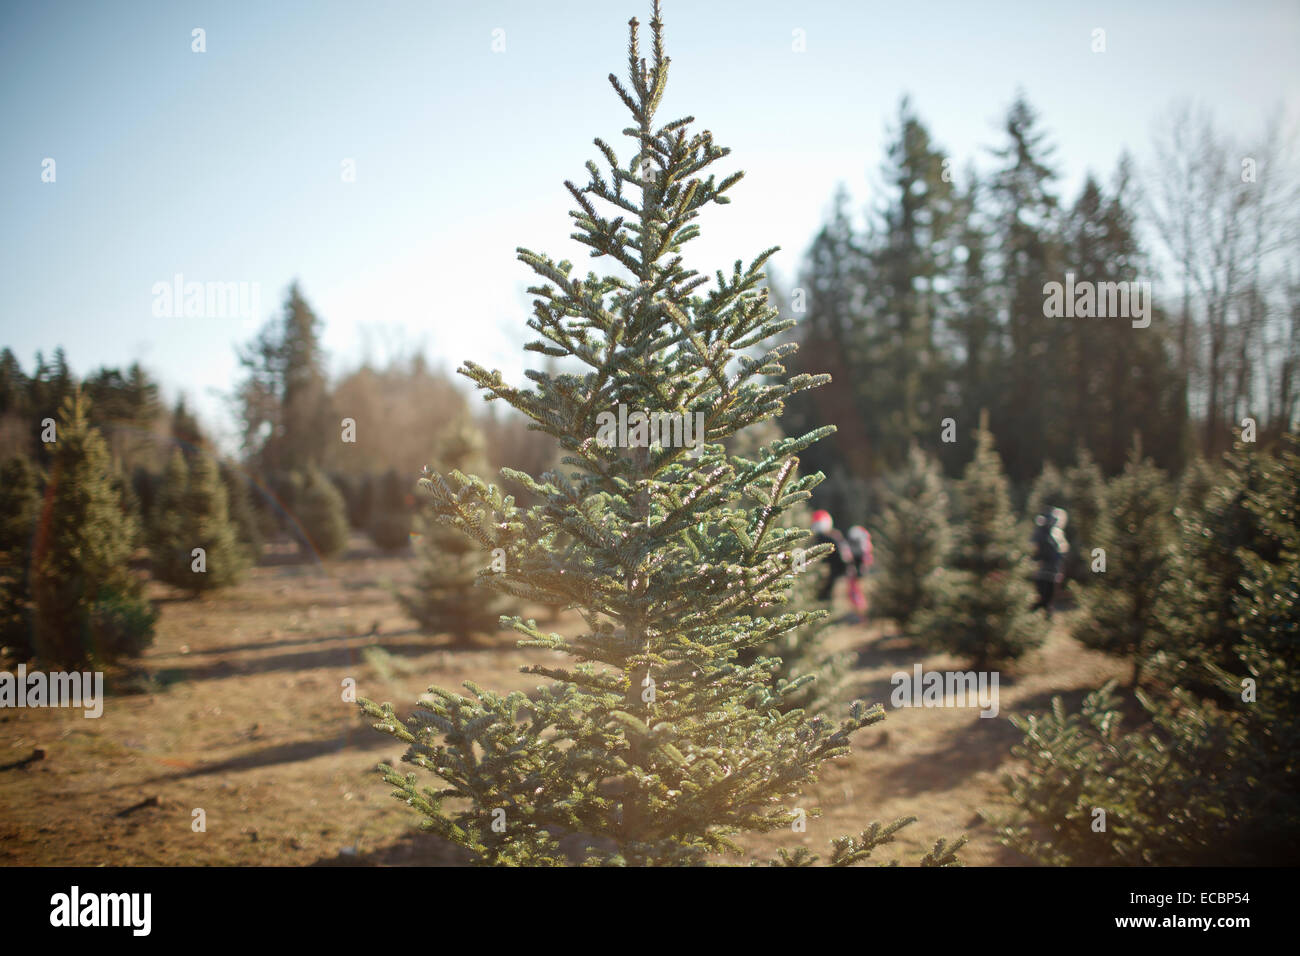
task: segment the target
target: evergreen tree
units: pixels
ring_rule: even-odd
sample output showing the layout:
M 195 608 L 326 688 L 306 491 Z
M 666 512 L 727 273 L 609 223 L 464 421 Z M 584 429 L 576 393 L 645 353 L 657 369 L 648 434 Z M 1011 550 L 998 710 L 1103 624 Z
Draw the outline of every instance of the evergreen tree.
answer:
M 0 647 L 10 647 L 25 655 L 32 651 L 31 567 L 34 541 L 41 504 L 38 473 L 29 458 L 24 455 L 16 455 L 8 460 L 0 470 Z
M 455 643 L 467 644 L 474 635 L 495 634 L 500 628 L 500 618 L 507 611 L 498 594 L 477 585 L 480 578 L 493 574 L 492 557 L 479 541 L 455 528 L 438 521 L 433 510 L 428 508 L 419 516 L 415 525 L 417 537 L 414 549 L 418 569 L 413 589 L 398 596 L 409 615 L 430 633 L 450 635 Z M 486 470 L 483 437 L 466 415 L 444 431 L 434 451 L 433 462 L 440 474 L 477 474 Z
M 411 482 L 403 479 L 396 469 L 391 468 L 378 479 L 378 491 L 375 497 L 377 508 L 370 520 L 368 531 L 376 546 L 385 551 L 395 551 L 409 546 L 413 523 Z
M 959 207 L 950 175 L 945 175 L 945 159 L 906 96 L 901 102 L 882 173 L 887 199 L 876 215 L 867 245 L 869 271 L 864 308 L 865 362 L 855 370 L 862 407 L 870 410 L 865 422 L 874 475 L 900 467 L 911 443 L 932 437 L 934 424 L 943 417 L 940 404 L 949 376 L 948 362 L 939 350 L 941 325 L 948 313 L 948 296 L 943 278 L 951 267 L 955 218 Z
M 220 468 L 220 476 L 226 491 L 230 519 L 234 526 L 237 538 L 242 544 L 250 563 L 256 565 L 260 560 L 264 543 L 263 520 L 258 510 L 254 505 L 249 489 L 251 483 L 238 466 L 225 461 Z
M 34 552 L 32 577 L 35 653 L 44 661 L 72 666 L 137 653 L 152 641 L 155 612 L 143 597 L 141 583 L 128 568 L 134 528 L 121 509 L 120 498 L 111 485 L 111 463 L 104 438 L 89 424 L 87 402 L 78 390 L 64 400 L 49 473 L 47 490 Z
M 1017 96 L 1005 119 L 1006 142 L 993 152 L 1000 164 L 990 183 L 995 210 L 995 236 L 998 253 L 997 281 L 1009 347 L 1002 400 L 993 417 L 1001 437 L 1007 472 L 1016 483 L 1028 481 L 1045 457 L 1060 460 L 1071 448 L 1056 449 L 1051 424 L 1067 421 L 1054 357 L 1062 354 L 1063 321 L 1044 318 L 1044 283 L 1063 278 L 1058 225 L 1058 202 L 1051 185 L 1058 176 L 1050 164 L 1053 151 L 1040 127 L 1038 115 L 1022 95 Z
M 1075 464 L 1065 470 L 1064 475 L 1069 516 L 1066 532 L 1071 549 L 1065 564 L 1066 574 L 1075 581 L 1090 582 L 1092 575 L 1093 550 L 1106 535 L 1106 484 L 1101 471 L 1086 447 L 1081 444 L 1077 448 Z
M 154 511 L 150 524 L 150 539 L 149 543 L 152 576 L 156 579 L 181 588 L 187 587 L 191 576 L 191 556 L 193 529 L 185 511 L 187 504 L 186 498 L 190 476 L 186 457 L 180 448 L 174 448 L 165 469 L 154 500 Z
M 1300 499 L 1300 441 L 1292 434 L 1277 459 L 1260 454 L 1255 481 L 1244 506 L 1254 516 L 1259 534 L 1237 550 L 1241 568 L 1228 627 L 1236 634 L 1235 665 L 1218 671 L 1219 686 L 1201 697 L 1177 686 L 1166 694 L 1136 692 L 1147 722 L 1128 732 L 1121 727 L 1126 717 L 1112 682 L 1085 699 L 1082 714 L 1067 714 L 1059 697 L 1048 714 L 1011 719 L 1026 736 L 1012 753 L 1026 762 L 1024 770 L 1005 779 L 1017 809 L 1001 826 L 1002 841 L 1045 863 L 1072 865 L 1246 865 L 1295 864 L 1300 843 L 1300 788 L 1295 770 L 1300 756 L 1300 531 L 1294 518 Z M 1096 809 L 1106 811 L 1106 831 L 1094 830 Z
M 1030 490 L 1026 507 L 1026 513 L 1031 518 L 1048 513 L 1053 508 L 1064 508 L 1068 510 L 1069 500 L 1065 479 L 1061 471 L 1051 461 L 1044 463 L 1043 468 Z
M 965 470 L 959 489 L 959 519 L 954 530 L 954 545 L 946 567 L 931 577 L 931 607 L 917 619 L 916 629 L 934 649 L 946 651 L 973 662 L 977 670 L 987 669 L 992 663 L 1013 660 L 1042 642 L 1044 635 L 1029 610 L 1032 598 L 1019 524 L 1012 513 L 1005 479 L 991 433 L 983 426 L 976 433 L 976 454 Z
M 249 346 L 238 353 L 246 375 L 238 390 L 245 450 L 261 472 L 270 476 L 323 464 L 331 440 L 337 440 L 339 424 L 329 401 L 324 354 L 320 344 L 321 323 L 295 283 L 289 289 L 280 318 L 268 323 Z
M 246 547 L 240 543 L 236 525 L 230 519 L 226 487 L 222 480 L 218 463 L 208 455 L 194 455 L 192 467 L 188 467 L 183 453 L 178 447 L 170 460 L 158 500 L 152 547 L 155 578 L 197 594 L 234 584 L 244 575 L 249 557 Z
M 473 362 L 462 370 L 490 395 L 507 401 L 563 445 L 565 470 L 535 478 L 506 468 L 501 475 L 532 490 L 540 503 L 525 510 L 478 477 L 430 475 L 433 511 L 489 549 L 504 549 L 507 569 L 486 581 L 523 598 L 559 600 L 580 610 L 588 629 L 574 637 L 543 633 L 531 622 L 511 619 L 525 644 L 568 654 L 575 662 L 525 668 L 555 682 L 533 694 L 496 695 L 468 683 L 469 697 L 436 688 L 405 727 L 390 705 L 362 704 L 381 729 L 410 744 L 406 759 L 445 781 L 443 789 L 420 789 L 417 776 L 382 768 L 398 795 L 426 817 L 429 828 L 489 863 L 560 864 L 559 835 L 575 834 L 589 862 L 612 864 L 693 864 L 733 847 L 732 832 L 781 830 L 800 816 L 791 800 L 824 761 L 845 752 L 853 732 L 884 717 L 882 708 L 857 704 L 837 727 L 796 710 L 781 714 L 767 659 L 741 666 L 736 656 L 807 622 L 808 614 L 781 614 L 759 621 L 748 610 L 784 601 L 796 572 L 791 549 L 807 532 L 778 527 L 781 514 L 807 497 L 818 476 L 795 478 L 796 454 L 828 430 L 780 441 L 763 458 L 735 463 L 720 442 L 732 433 L 779 413 L 788 395 L 820 383 L 807 375 L 783 381 L 785 345 L 750 360 L 744 352 L 785 329 L 760 286 L 766 253 L 697 294 L 706 279 L 683 267 L 679 249 L 699 231 L 693 221 L 707 203 L 725 201 L 740 173 L 719 180 L 697 174 L 726 154 L 707 132 L 689 135 L 690 116 L 653 128 L 668 69 L 656 2 L 650 63 L 641 60 L 634 19 L 629 54 L 630 90 L 610 79 L 633 118 L 634 157 L 623 166 L 609 145 L 596 140 L 610 172 L 590 162 L 587 186 L 572 186 L 578 239 L 631 274 L 574 278 L 571 265 L 522 249 L 519 257 L 539 275 L 529 349 L 585 363 L 584 374 L 529 372 L 535 388 L 518 390 Z M 703 416 L 703 445 L 650 439 L 644 411 Z M 831 863 L 854 863 L 896 833 L 904 821 L 837 842 Z M 616 439 L 607 429 L 620 404 L 642 416 Z M 551 545 L 561 531 L 572 536 L 573 548 L 557 553 Z M 471 796 L 468 807 L 443 808 L 443 797 Z M 951 850 L 940 845 L 926 862 L 951 862 Z M 786 854 L 783 863 L 809 863 L 807 856 Z M 607 219 L 597 200 L 618 210 Z
M 349 531 L 345 504 L 341 493 L 325 473 L 314 465 L 302 471 L 295 471 L 290 474 L 291 497 L 293 502 L 293 515 L 309 549 L 320 558 L 331 558 L 342 552 L 347 547 Z
M 877 572 L 873 582 L 872 597 L 875 614 L 894 619 L 905 631 L 915 615 L 928 607 L 932 593 L 930 577 L 942 567 L 951 543 L 948 515 L 948 498 L 937 463 L 914 444 L 902 471 L 887 481 L 885 498 L 873 542 L 875 546 Z
M 1074 636 L 1087 647 L 1134 659 L 1131 686 L 1138 686 L 1149 657 L 1161 646 L 1168 611 L 1161 596 L 1172 567 L 1174 532 L 1167 477 L 1149 460 L 1142 457 L 1140 444 L 1135 440 L 1125 471 L 1111 481 L 1107 488 L 1105 532 L 1097 543 L 1105 552 L 1106 572 L 1093 575 L 1093 584 L 1082 597 L 1083 616 L 1074 624 Z

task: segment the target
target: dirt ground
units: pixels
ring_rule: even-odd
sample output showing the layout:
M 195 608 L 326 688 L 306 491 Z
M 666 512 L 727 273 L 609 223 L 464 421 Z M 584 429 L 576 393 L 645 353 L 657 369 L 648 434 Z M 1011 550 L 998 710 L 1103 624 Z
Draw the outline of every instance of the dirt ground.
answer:
M 417 831 L 417 814 L 391 796 L 373 767 L 399 759 L 404 747 L 371 728 L 342 694 L 345 678 L 355 679 L 357 696 L 393 702 L 402 714 L 431 683 L 455 689 L 467 679 L 493 690 L 533 689 L 539 679 L 518 673 L 521 665 L 554 657 L 550 652 L 518 649 L 507 632 L 473 650 L 448 651 L 443 638 L 421 635 L 404 616 L 393 594 L 411 572 L 409 558 L 378 555 L 358 537 L 344 558 L 323 564 L 277 563 L 260 566 L 237 588 L 192 601 L 158 584 L 152 593 L 161 603 L 156 642 L 128 672 L 108 674 L 103 717 L 87 720 L 79 709 L 5 709 L 0 715 L 0 865 L 441 865 L 462 862 L 461 852 Z M 890 708 L 890 675 L 921 662 L 927 670 L 959 669 L 959 662 L 915 650 L 879 626 L 842 623 L 833 634 L 834 645 L 857 655 L 847 693 L 885 704 L 889 718 L 857 735 L 853 754 L 828 767 L 800 801 L 824 813 L 808 821 L 807 832 L 745 836 L 738 841 L 758 859 L 803 845 L 825 855 L 835 835 L 858 832 L 871 821 L 919 817 L 881 857 L 913 864 L 937 837 L 970 837 L 961 859 L 969 865 L 1023 864 L 1029 861 L 1001 847 L 981 813 L 1006 806 L 999 776 L 1014 765 L 1008 750 L 1020 737 L 1007 718 L 1014 712 L 1042 711 L 1058 692 L 1076 706 L 1085 691 L 1125 671 L 1122 664 L 1081 648 L 1057 626 L 1044 646 L 1001 675 L 999 715 L 983 720 L 973 708 Z M 577 616 L 563 616 L 553 627 L 561 632 L 578 626 Z M 192 826 L 200 809 L 207 829 Z

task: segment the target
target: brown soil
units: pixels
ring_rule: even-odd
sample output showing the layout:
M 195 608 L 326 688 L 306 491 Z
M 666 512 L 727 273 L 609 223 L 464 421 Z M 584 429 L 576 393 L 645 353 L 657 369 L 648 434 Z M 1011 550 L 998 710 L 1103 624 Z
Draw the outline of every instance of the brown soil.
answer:
M 401 713 L 431 684 L 455 688 L 468 679 L 492 690 L 531 690 L 539 681 L 518 668 L 553 657 L 549 652 L 517 649 L 507 632 L 468 650 L 449 649 L 445 638 L 422 635 L 404 617 L 391 591 L 410 575 L 409 558 L 378 555 L 358 542 L 343 559 L 322 565 L 264 564 L 237 588 L 193 601 L 155 585 L 161 608 L 156 642 L 130 671 L 109 673 L 104 716 L 87 720 L 79 709 L 9 709 L 0 712 L 0 865 L 262 865 L 451 864 L 464 861 L 460 852 L 416 831 L 416 814 L 389 794 L 373 767 L 400 759 L 402 745 L 370 727 L 343 695 L 345 678 L 355 679 L 357 695 L 394 703 Z M 1008 748 L 1020 738 L 1007 716 L 1046 709 L 1055 693 L 1076 706 L 1086 690 L 1124 672 L 1123 665 L 1081 648 L 1057 626 L 1043 647 L 1001 676 L 999 716 L 982 720 L 974 708 L 890 708 L 890 675 L 921 661 L 927 670 L 956 669 L 959 662 L 919 652 L 880 627 L 843 624 L 835 630 L 834 643 L 858 656 L 847 692 L 887 706 L 888 720 L 857 735 L 853 754 L 829 767 L 799 802 L 824 814 L 809 819 L 806 832 L 746 836 L 738 842 L 758 859 L 802 845 L 826 854 L 832 836 L 860 832 L 870 821 L 919 817 L 881 857 L 912 863 L 939 837 L 970 836 L 962 858 L 969 866 L 1028 862 L 1000 846 L 980 813 L 1006 807 L 999 776 L 1013 766 Z M 562 632 L 580 624 L 568 614 L 553 625 Z M 203 811 L 207 829 L 195 832 L 195 810 Z

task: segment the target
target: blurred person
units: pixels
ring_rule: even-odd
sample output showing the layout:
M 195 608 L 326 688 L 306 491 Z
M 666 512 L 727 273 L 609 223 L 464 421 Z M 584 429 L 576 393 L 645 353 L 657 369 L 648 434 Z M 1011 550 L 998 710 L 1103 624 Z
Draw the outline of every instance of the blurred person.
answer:
M 1047 513 L 1038 515 L 1035 519 L 1036 526 L 1031 542 L 1034 548 L 1034 558 L 1038 566 L 1034 576 L 1039 597 L 1030 610 L 1043 609 L 1050 621 L 1053 612 L 1052 605 L 1064 576 L 1064 566 L 1069 547 L 1064 531 L 1068 518 L 1067 512 L 1060 508 L 1053 508 Z
M 835 547 L 827 557 L 826 562 L 828 573 L 817 595 L 817 600 L 830 603 L 835 583 L 839 578 L 846 576 L 849 564 L 848 556 L 850 552 L 843 536 L 833 525 L 832 517 L 827 510 L 817 510 L 812 517 L 812 530 L 814 534 L 814 546 L 829 542 Z
M 848 578 L 848 589 L 850 598 L 860 623 L 865 622 L 868 606 L 868 602 L 864 588 L 864 582 L 874 562 L 874 552 L 870 534 L 863 526 L 856 525 L 849 528 L 845 537 L 851 556 Z

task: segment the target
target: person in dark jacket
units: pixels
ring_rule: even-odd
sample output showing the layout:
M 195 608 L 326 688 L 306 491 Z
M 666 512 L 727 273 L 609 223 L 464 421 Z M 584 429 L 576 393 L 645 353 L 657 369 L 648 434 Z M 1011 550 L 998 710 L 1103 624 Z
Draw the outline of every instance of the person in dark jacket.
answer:
M 1054 507 L 1050 512 L 1037 516 L 1035 520 L 1036 528 L 1031 542 L 1034 549 L 1034 557 L 1038 566 L 1034 577 L 1039 596 L 1031 610 L 1043 609 L 1050 621 L 1052 614 L 1052 604 L 1064 576 L 1064 566 L 1069 547 L 1064 531 L 1068 516 L 1064 509 Z
M 824 510 L 817 510 L 812 517 L 812 530 L 814 534 L 814 545 L 829 543 L 835 545 L 834 549 L 826 558 L 828 573 L 817 595 L 817 600 L 830 603 L 835 582 L 846 575 L 848 567 L 846 556 L 848 549 L 847 544 L 838 530 L 834 528 L 830 513 Z

